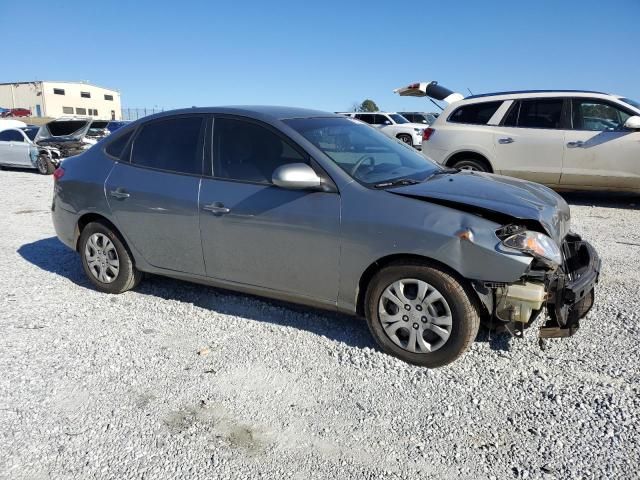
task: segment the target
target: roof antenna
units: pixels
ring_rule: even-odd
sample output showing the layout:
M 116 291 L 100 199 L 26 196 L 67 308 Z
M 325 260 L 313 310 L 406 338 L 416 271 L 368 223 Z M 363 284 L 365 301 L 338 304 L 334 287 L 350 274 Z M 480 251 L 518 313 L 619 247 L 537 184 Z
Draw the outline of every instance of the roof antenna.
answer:
M 474 95 L 472 91 L 467 87 L 468 92 L 469 90 L 470 95 L 474 96 L 472 95 Z

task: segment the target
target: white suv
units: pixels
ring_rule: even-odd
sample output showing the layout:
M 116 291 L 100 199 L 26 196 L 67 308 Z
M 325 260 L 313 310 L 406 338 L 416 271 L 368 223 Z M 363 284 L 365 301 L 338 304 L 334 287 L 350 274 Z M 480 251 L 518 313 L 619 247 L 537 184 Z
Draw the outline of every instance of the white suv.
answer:
M 559 190 L 601 190 L 640 191 L 640 103 L 623 97 L 597 92 L 564 90 L 506 92 L 471 96 L 451 103 L 423 135 L 423 154 L 442 164 L 457 168 L 493 172 L 539 182 Z
M 388 112 L 337 112 L 343 115 L 358 119 L 380 130 L 388 136 L 392 138 L 396 138 L 417 149 L 421 149 L 422 144 L 423 132 L 426 126 L 422 124 L 412 123 L 398 113 Z

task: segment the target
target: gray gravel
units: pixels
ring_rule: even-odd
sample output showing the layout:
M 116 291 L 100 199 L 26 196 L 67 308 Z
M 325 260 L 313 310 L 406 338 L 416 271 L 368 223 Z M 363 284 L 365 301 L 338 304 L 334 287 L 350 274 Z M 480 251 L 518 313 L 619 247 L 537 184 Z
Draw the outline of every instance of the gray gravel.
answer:
M 432 371 L 410 366 L 380 352 L 373 343 L 364 322 L 344 316 L 303 309 L 159 277 L 148 278 L 136 291 L 113 297 L 92 290 L 82 272 L 79 257 L 56 240 L 49 216 L 52 178 L 21 171 L 0 171 L 0 477 L 9 479 L 236 478 L 499 478 L 637 478 L 640 467 L 639 383 L 640 213 L 640 197 L 570 195 L 575 227 L 596 245 L 604 260 L 604 270 L 595 308 L 574 338 L 549 341 L 542 350 L 532 329 L 523 341 L 481 333 L 470 351 L 453 365 Z

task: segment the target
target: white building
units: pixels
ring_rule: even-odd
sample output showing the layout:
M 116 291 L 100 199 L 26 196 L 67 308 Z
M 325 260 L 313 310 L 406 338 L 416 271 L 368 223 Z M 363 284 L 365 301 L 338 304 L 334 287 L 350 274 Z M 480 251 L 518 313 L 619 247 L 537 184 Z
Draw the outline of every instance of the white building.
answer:
M 33 117 L 49 117 L 56 118 L 64 116 L 91 116 L 98 119 L 115 120 L 121 120 L 121 103 L 120 94 L 117 90 L 109 89 L 81 82 L 34 81 L 30 82 L 0 83 L 0 107 L 9 109 L 18 108 L 30 109 Z

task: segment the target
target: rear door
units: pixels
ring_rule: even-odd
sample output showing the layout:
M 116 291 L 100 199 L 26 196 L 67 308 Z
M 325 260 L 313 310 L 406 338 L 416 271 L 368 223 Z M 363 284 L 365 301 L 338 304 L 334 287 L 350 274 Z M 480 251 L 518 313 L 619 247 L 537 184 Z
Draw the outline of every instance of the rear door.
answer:
M 547 98 L 523 99 L 514 101 L 500 125 L 493 127 L 493 139 L 495 151 L 495 166 L 502 174 L 550 185 L 559 185 L 564 152 L 564 140 L 567 127 L 567 118 L 565 100 L 559 97 Z
M 214 133 L 211 144 L 213 168 L 209 172 L 209 178 L 203 178 L 200 196 L 200 224 L 207 275 L 227 281 L 256 286 L 335 304 L 337 298 L 339 258 L 340 196 L 336 193 L 282 189 L 272 184 L 272 173 L 277 167 L 289 163 L 308 163 L 318 170 L 306 153 L 271 127 L 249 119 L 219 115 L 214 119 Z
M 584 98 L 572 98 L 571 103 L 572 129 L 567 132 L 565 139 L 565 150 L 561 184 L 570 187 L 598 187 L 640 189 L 640 132 L 626 129 L 623 123 L 635 113 L 614 103 L 602 99 Z
M 205 117 L 197 115 L 183 115 L 160 119 L 143 124 L 123 155 L 123 161 L 117 162 L 105 183 L 107 199 L 120 229 L 148 263 L 156 267 L 185 273 L 205 275 L 199 229 L 198 195 L 202 170 Z

